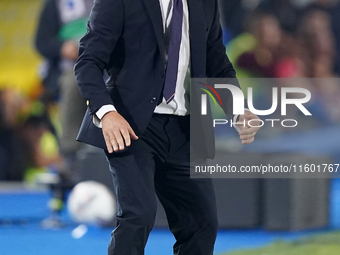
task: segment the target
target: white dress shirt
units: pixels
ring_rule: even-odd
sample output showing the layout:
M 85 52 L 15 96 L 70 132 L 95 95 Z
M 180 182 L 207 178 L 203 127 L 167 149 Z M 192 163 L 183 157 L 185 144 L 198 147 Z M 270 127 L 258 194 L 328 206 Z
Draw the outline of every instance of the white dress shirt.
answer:
M 188 9 L 187 0 L 183 0 L 183 13 L 182 34 L 182 38 L 180 48 L 178 68 L 178 73 L 175 94 L 174 98 L 168 105 L 163 97 L 162 103 L 158 105 L 155 109 L 154 113 L 165 114 L 170 114 L 182 116 L 188 115 L 190 112 L 190 70 L 189 66 L 190 58 L 190 50 L 189 27 L 189 13 Z M 159 0 L 163 23 L 163 29 L 164 34 L 167 28 L 168 29 L 171 22 L 173 10 L 173 0 Z M 93 121 L 96 126 L 101 127 L 101 120 L 103 116 L 107 113 L 111 111 L 117 111 L 113 105 L 104 105 L 97 111 L 93 118 Z

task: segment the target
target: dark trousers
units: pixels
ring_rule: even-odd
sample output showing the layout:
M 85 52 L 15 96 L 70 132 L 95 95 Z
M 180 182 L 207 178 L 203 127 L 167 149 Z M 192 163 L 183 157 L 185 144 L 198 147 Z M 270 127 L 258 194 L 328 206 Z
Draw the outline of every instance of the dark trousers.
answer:
M 156 212 L 156 193 L 165 210 L 170 228 L 176 239 L 174 246 L 174 255 L 212 255 L 217 231 L 217 225 L 216 206 L 213 187 L 211 179 L 190 179 L 190 143 L 189 139 L 190 125 L 190 116 L 181 117 L 170 115 L 164 115 L 154 114 L 151 121 L 143 135 L 131 145 L 128 151 L 114 155 L 107 155 L 109 161 L 118 203 L 117 216 L 117 228 L 113 231 L 108 253 L 110 255 L 142 255 L 150 232 L 153 228 Z

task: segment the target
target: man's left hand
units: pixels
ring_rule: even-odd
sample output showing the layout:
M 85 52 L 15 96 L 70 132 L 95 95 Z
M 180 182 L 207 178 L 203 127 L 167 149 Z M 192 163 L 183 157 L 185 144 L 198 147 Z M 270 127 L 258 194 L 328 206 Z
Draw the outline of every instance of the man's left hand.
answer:
M 240 134 L 240 139 L 242 140 L 242 144 L 249 144 L 253 142 L 256 134 L 260 128 L 261 122 L 259 117 L 248 110 L 245 110 L 244 115 L 239 115 L 237 122 L 237 124 L 240 129 L 239 136 Z

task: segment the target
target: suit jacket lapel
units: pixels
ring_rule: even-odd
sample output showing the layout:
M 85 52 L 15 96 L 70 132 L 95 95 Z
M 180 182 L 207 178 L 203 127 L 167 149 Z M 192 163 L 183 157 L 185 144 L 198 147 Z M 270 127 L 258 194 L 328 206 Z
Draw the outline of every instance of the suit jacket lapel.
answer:
M 189 14 L 190 46 L 191 52 L 191 76 L 197 78 L 201 77 L 205 77 L 206 63 L 206 35 L 207 25 L 205 19 L 205 14 L 203 8 L 202 0 L 187 0 L 188 4 Z
M 165 54 L 164 46 L 164 42 L 163 23 L 162 17 L 159 0 L 143 0 L 146 6 L 150 16 L 150 18 L 152 22 L 160 52 L 164 59 L 164 52 Z

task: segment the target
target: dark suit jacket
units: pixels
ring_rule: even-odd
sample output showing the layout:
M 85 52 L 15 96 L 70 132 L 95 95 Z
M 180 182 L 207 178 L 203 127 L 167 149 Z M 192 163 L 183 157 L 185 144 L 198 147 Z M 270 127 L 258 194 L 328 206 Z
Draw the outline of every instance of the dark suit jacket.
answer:
M 142 134 L 149 122 L 156 106 L 162 97 L 162 93 L 165 76 L 165 55 L 162 19 L 159 0 L 96 0 L 91 14 L 87 33 L 80 42 L 80 56 L 75 66 L 75 72 L 77 81 L 83 96 L 89 102 L 87 111 L 77 139 L 84 142 L 106 149 L 101 130 L 93 125 L 91 116 L 104 105 L 113 104 L 121 115 L 127 120 L 138 136 Z M 191 60 L 191 75 L 196 78 L 213 77 L 224 77 L 235 78 L 235 71 L 225 53 L 225 48 L 222 41 L 222 31 L 220 26 L 217 0 L 187 0 L 189 13 Z M 208 140 L 213 141 L 213 128 L 208 117 L 203 117 L 198 132 Z M 227 116 L 232 117 L 231 95 L 224 91 L 221 96 L 229 102 L 223 106 Z M 102 78 L 104 68 L 111 78 L 105 83 Z M 198 97 L 195 91 L 191 95 L 191 100 L 198 103 Z M 204 152 L 209 157 L 213 157 L 214 151 L 210 149 Z

